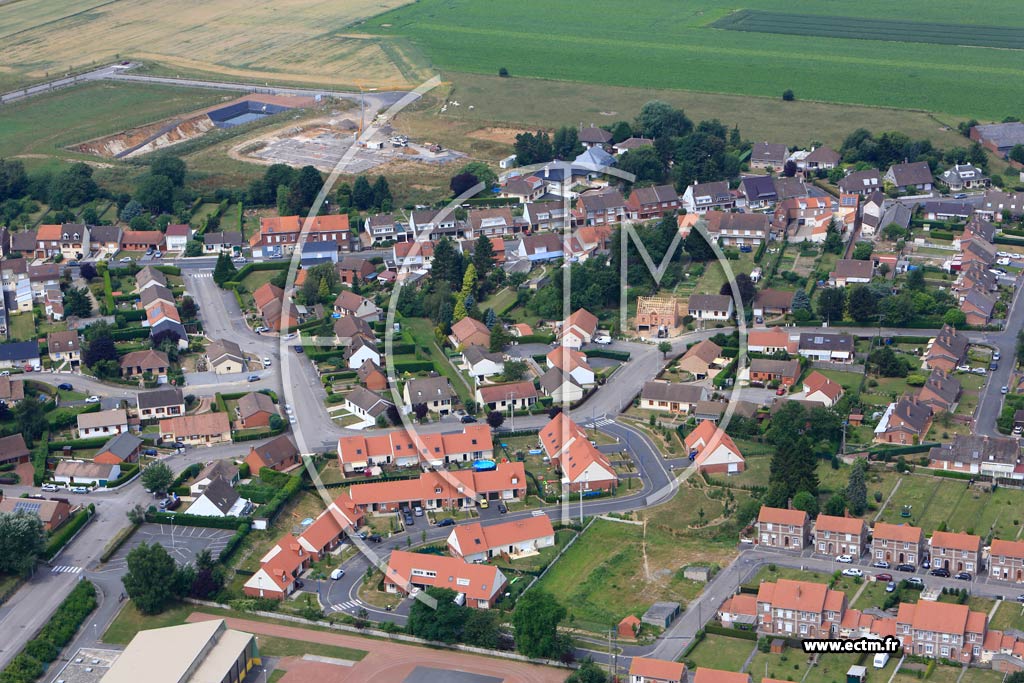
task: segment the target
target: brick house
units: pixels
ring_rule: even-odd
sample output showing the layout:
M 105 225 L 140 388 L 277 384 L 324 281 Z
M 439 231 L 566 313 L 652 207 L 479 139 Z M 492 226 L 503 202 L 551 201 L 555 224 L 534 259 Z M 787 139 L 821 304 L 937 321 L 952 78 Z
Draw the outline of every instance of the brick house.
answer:
M 249 465 L 251 472 L 255 477 L 264 466 L 279 471 L 285 471 L 300 462 L 300 455 L 298 449 L 287 435 L 282 435 L 260 446 L 253 446 L 244 461 Z
M 170 368 L 170 361 L 165 352 L 148 349 L 147 350 L 130 352 L 121 358 L 120 362 L 122 375 L 128 377 L 149 373 L 154 377 L 165 376 Z
M 878 443 L 885 443 L 907 445 L 915 444 L 922 441 L 930 428 L 932 421 L 932 409 L 927 405 L 918 401 L 915 397 L 903 396 L 896 402 L 889 405 L 874 431 L 874 441 Z
M 850 517 L 825 515 L 819 515 L 815 523 L 815 553 L 831 556 L 848 554 L 858 559 L 868 548 L 868 529 L 864 520 Z
M 793 550 L 802 550 L 808 542 L 810 535 L 810 519 L 805 511 L 762 506 L 757 520 L 758 534 L 758 543 L 763 546 Z
M 932 370 L 930 376 L 918 391 L 916 397 L 918 401 L 930 407 L 935 414 L 941 411 L 952 412 L 959 398 L 961 391 L 961 385 L 959 381 L 951 377 L 945 372 L 937 368 Z
M 830 638 L 833 634 L 833 627 L 841 621 L 846 607 L 846 597 L 843 592 L 830 589 L 827 585 L 813 582 L 780 579 L 776 582 L 764 582 L 760 584 L 757 597 L 758 631 L 770 635 L 779 635 L 802 638 Z
M 966 359 L 969 342 L 965 335 L 960 334 L 951 325 L 943 325 L 940 331 L 926 348 L 924 360 L 924 367 L 932 369 L 937 368 L 948 373 L 953 371 L 958 365 L 963 364 Z
M 1024 541 L 1011 541 L 999 539 L 994 539 L 991 544 L 989 555 L 989 576 L 1003 581 L 1024 582 Z
M 698 385 L 666 382 L 667 381 L 649 381 L 644 384 L 641 394 L 641 408 L 648 410 L 653 410 L 676 413 L 690 413 L 700 401 L 706 400 L 708 396 L 707 389 Z
M 904 653 L 931 658 L 943 658 L 966 663 L 980 657 L 987 629 L 985 613 L 972 611 L 965 605 L 953 604 L 922 600 L 917 603 L 900 603 L 896 621 L 896 635 L 903 640 Z
M 661 185 L 659 186 L 637 188 L 632 191 L 626 203 L 627 211 L 630 217 L 636 220 L 645 220 L 659 217 L 677 210 L 680 204 L 678 195 L 672 185 Z
M 881 560 L 896 564 L 905 564 L 918 565 L 922 558 L 922 552 L 924 544 L 924 534 L 921 528 L 905 525 L 896 525 L 883 522 L 876 522 L 872 532 L 872 559 L 876 561 Z
M 765 384 L 777 382 L 784 387 L 789 387 L 795 384 L 801 373 L 799 360 L 776 360 L 760 358 L 751 359 L 750 368 L 750 381 Z
M 982 541 L 981 537 L 973 534 L 935 531 L 930 540 L 931 549 L 930 558 L 931 568 L 944 568 L 954 573 L 967 572 L 975 573 L 980 572 L 982 565 L 981 561 Z

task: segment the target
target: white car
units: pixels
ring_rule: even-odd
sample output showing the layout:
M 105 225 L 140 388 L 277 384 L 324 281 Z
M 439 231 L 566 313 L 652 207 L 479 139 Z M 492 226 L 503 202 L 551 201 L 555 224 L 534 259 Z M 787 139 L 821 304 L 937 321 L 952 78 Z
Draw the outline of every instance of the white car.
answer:
M 1010 265 L 1010 259 L 1007 257 L 1004 257 L 997 259 L 996 263 L 1002 266 L 1006 266 Z
M 961 365 L 956 367 L 956 370 L 960 372 L 970 372 L 971 370 L 970 366 L 968 365 Z
M 41 488 L 45 492 L 55 492 L 59 490 L 59 488 L 56 484 L 48 483 L 44 483 Z
M 294 425 L 297 421 L 295 416 L 294 415 L 290 415 L 289 418 L 289 423 Z
M 233 263 L 238 264 L 246 264 L 248 260 L 244 257 L 238 257 L 233 259 Z
M 345 574 L 344 570 L 340 568 L 336 568 L 331 572 L 330 577 L 333 580 L 338 580 L 342 578 Z
M 155 251 L 152 256 L 152 258 L 157 259 L 158 259 L 162 258 L 162 252 L 160 251 Z
M 1011 254 L 1005 251 L 998 251 L 997 254 L 998 257 L 1009 257 L 1010 255 Z
M 850 554 L 845 554 L 836 557 L 836 561 L 842 563 L 850 564 L 853 562 L 853 558 Z
M 610 335 L 599 335 L 593 338 L 594 343 L 602 345 L 608 345 L 612 343 L 612 339 L 611 339 Z
M 85 399 L 85 403 L 91 404 L 98 403 L 101 401 L 100 397 L 95 395 L 92 395 Z
M 296 333 L 289 333 L 282 338 L 285 340 L 289 340 L 294 339 L 298 336 L 297 335 Z
M 842 570 L 842 575 L 846 576 L 855 577 L 862 577 L 863 573 L 861 569 L 854 567 L 850 567 Z
M 272 363 L 272 359 L 268 356 L 267 356 L 263 358 L 262 363 L 264 368 L 266 368 L 271 367 Z
M 292 406 L 289 404 L 285 404 L 285 409 L 286 413 L 291 414 L 293 410 Z
M 121 263 L 130 263 L 133 261 L 132 257 L 128 256 L 119 259 L 120 264 Z

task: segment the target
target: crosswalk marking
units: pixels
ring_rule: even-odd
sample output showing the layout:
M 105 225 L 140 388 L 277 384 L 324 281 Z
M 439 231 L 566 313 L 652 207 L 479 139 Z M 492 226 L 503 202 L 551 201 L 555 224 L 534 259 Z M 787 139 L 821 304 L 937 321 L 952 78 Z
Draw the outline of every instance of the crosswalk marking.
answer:
M 347 601 L 331 606 L 333 611 L 341 611 L 358 608 L 359 604 L 354 601 Z
M 591 428 L 599 427 L 604 426 L 615 424 L 614 420 L 606 418 L 601 418 L 587 424 L 586 423 L 586 427 Z
M 205 271 L 203 272 L 194 272 L 190 273 L 191 276 L 197 278 L 212 278 L 212 272 Z
M 62 565 L 51 568 L 53 573 L 78 573 L 82 571 L 81 567 Z

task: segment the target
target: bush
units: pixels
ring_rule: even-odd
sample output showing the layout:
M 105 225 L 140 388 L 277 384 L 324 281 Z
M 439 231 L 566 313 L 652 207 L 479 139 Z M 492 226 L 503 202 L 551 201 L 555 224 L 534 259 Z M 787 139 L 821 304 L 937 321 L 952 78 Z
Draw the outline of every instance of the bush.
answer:
M 91 515 L 90 508 L 83 508 L 74 514 L 68 521 L 49 536 L 44 551 L 44 558 L 48 560 L 55 556 L 66 544 L 88 521 Z
M 220 563 L 226 565 L 250 531 L 250 526 L 247 521 L 238 525 L 236 532 L 228 541 L 225 546 L 221 551 L 218 557 Z

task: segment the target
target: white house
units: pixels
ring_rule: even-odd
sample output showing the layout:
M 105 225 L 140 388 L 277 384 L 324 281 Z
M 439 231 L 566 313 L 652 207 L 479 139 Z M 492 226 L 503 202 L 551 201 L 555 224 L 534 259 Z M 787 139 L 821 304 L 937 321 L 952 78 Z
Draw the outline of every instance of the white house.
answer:
M 511 560 L 536 554 L 540 549 L 553 546 L 555 542 L 554 531 L 549 519 L 545 514 L 537 516 L 484 527 L 479 522 L 456 526 L 448 538 L 448 547 L 453 556 L 460 557 L 470 563 L 484 562 L 494 557 L 507 555 Z
M 546 356 L 547 368 L 557 368 L 568 373 L 577 384 L 586 387 L 595 384 L 595 371 L 590 367 L 584 354 L 576 349 L 564 347 L 552 349 Z
M 345 407 L 353 414 L 365 420 L 375 420 L 381 415 L 385 414 L 393 404 L 376 393 L 364 387 L 356 387 L 346 398 Z
M 369 359 L 379 366 L 382 365 L 381 360 L 381 355 L 374 344 L 362 336 L 358 336 L 353 339 L 352 344 L 348 346 L 344 354 L 350 369 L 358 369 Z
M 732 297 L 724 295 L 691 294 L 688 301 L 688 312 L 694 319 L 702 321 L 728 321 L 733 317 L 734 309 Z
M 550 396 L 555 404 L 578 401 L 582 399 L 584 394 L 584 389 L 578 381 L 570 374 L 554 366 L 540 377 L 539 382 L 542 391 L 545 395 Z
M 126 409 L 115 409 L 91 413 L 82 413 L 77 416 L 78 438 L 82 439 L 98 437 L 107 437 L 128 431 L 128 421 Z
M 578 309 L 573 313 L 562 323 L 558 338 L 559 343 L 563 346 L 577 349 L 590 342 L 597 331 L 598 321 L 597 317 L 585 309 Z
M 240 517 L 249 513 L 253 507 L 251 502 L 243 498 L 223 478 L 216 478 L 207 485 L 201 495 L 188 507 L 188 514 L 192 515 L 216 517 Z
M 71 460 L 62 460 L 57 464 L 54 475 L 54 481 L 71 486 L 80 485 L 106 486 L 108 482 L 115 480 L 120 476 L 120 464 L 106 464 L 89 461 Z
M 167 226 L 165 233 L 165 247 L 168 252 L 183 252 L 191 235 L 191 230 L 189 226 L 184 224 L 171 224 Z
M 477 345 L 471 345 L 464 349 L 462 356 L 464 369 L 468 371 L 474 380 L 478 384 L 490 377 L 502 374 L 504 370 L 504 360 L 501 353 L 490 353 L 484 347 Z
M 200 495 L 211 482 L 216 479 L 224 479 L 229 485 L 233 486 L 239 482 L 240 476 L 239 468 L 229 460 L 215 460 L 210 463 L 200 471 L 195 480 L 190 486 L 190 494 L 195 497 Z

